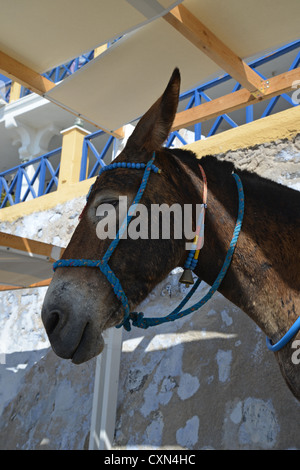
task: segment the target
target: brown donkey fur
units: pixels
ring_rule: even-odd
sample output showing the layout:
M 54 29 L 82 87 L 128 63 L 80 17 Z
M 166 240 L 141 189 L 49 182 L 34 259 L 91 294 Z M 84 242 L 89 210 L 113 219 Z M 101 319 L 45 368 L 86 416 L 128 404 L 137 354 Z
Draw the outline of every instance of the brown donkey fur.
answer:
M 250 173 L 234 169 L 233 164 L 219 161 L 210 155 L 200 160 L 208 179 L 208 207 L 206 216 L 205 241 L 195 273 L 211 285 L 214 281 L 223 263 L 232 235 L 237 214 L 238 200 L 235 182 L 231 174 L 233 170 L 242 178 L 245 194 L 245 213 L 242 229 L 230 268 L 219 290 L 227 298 L 249 315 L 274 342 L 278 341 L 298 317 L 300 310 L 300 193 Z M 59 356 L 72 359 L 73 363 L 81 363 L 100 353 L 103 348 L 102 333 L 104 329 L 119 324 L 124 316 L 123 309 L 106 278 L 97 267 L 57 268 L 45 298 L 42 314 L 43 321 L 53 348 Z M 203 184 L 196 157 L 193 153 L 185 150 L 169 150 L 162 147 L 170 131 L 178 104 L 180 81 L 180 72 L 176 68 L 164 93 L 142 118 L 116 161 L 135 162 L 148 162 L 155 150 L 156 156 L 155 164 L 163 170 L 161 174 L 151 173 L 141 202 L 150 210 L 152 204 L 198 204 L 202 202 Z M 122 285 L 132 310 L 138 305 L 161 280 L 176 266 L 183 266 L 187 255 L 184 239 L 175 239 L 171 235 L 171 239 L 134 239 L 121 240 L 109 263 Z M 96 215 L 97 208 L 106 201 L 117 205 L 119 195 L 126 195 L 131 203 L 141 182 L 142 171 L 124 168 L 103 173 L 97 179 L 90 196 L 83 216 L 62 258 L 101 259 L 111 240 L 100 240 L 95 233 L 99 219 Z M 294 365 L 291 359 L 294 351 L 291 342 L 276 354 L 283 375 L 294 395 L 300 400 L 300 382 L 299 365 Z M 299 333 L 295 339 L 300 339 Z

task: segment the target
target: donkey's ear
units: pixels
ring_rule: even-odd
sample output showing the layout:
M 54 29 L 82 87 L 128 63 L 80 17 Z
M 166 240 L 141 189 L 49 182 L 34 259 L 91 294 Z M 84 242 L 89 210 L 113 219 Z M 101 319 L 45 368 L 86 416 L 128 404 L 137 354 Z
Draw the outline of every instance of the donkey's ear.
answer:
M 178 68 L 175 69 L 163 94 L 143 116 L 137 125 L 133 133 L 128 140 L 126 147 L 128 149 L 133 148 L 138 151 L 144 149 L 150 152 L 157 150 L 162 146 L 170 131 L 174 120 L 178 104 L 180 85 L 180 73 Z

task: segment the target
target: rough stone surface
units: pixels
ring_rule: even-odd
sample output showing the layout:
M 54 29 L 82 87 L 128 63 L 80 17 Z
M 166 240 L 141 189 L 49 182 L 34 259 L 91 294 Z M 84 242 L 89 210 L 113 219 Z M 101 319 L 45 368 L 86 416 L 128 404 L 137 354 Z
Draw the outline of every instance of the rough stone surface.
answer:
M 217 293 L 200 311 L 173 323 L 161 325 L 156 332 L 154 328 L 140 332 L 137 328 L 124 335 L 115 441 L 115 449 L 161 448 L 171 449 L 283 449 L 300 447 L 299 429 L 300 405 L 286 387 L 274 357 L 266 348 L 264 334 L 244 313 Z M 139 309 L 149 316 L 157 311 L 168 312 L 175 307 L 183 296 L 184 287 L 177 287 L 178 274 L 171 274 L 165 282 L 173 286 L 168 297 L 163 294 L 166 289 L 165 283 L 154 290 L 153 297 L 143 302 Z M 196 295 L 195 301 L 199 300 L 208 290 L 208 286 L 204 285 Z M 156 433 L 149 433 L 149 423 Z
M 273 355 L 266 348 L 264 335 L 244 313 L 217 293 L 200 311 L 173 323 L 146 330 L 133 329 L 130 333 L 123 332 L 123 342 L 114 449 L 154 448 L 174 449 L 300 449 L 300 406 L 286 386 Z M 40 311 L 46 288 L 0 293 L 0 449 L 87 449 L 91 415 L 94 380 L 95 359 L 78 367 L 58 358 L 51 350 L 40 319 Z M 236 165 L 300 190 L 300 136 L 292 141 L 282 141 L 220 155 L 219 158 L 236 161 Z M 83 197 L 45 212 L 36 213 L 10 223 L 1 223 L 1 230 L 50 243 L 66 245 L 76 225 L 84 203 Z M 179 272 L 174 272 L 158 286 L 139 307 L 146 315 L 169 312 L 185 295 L 185 287 L 178 284 Z M 196 301 L 208 290 L 204 284 L 196 295 Z
M 270 142 L 255 146 L 248 149 L 242 149 L 218 155 L 218 158 L 228 161 L 233 161 L 239 168 L 254 172 L 264 177 L 285 185 L 300 191 L 300 136 L 299 134 L 292 140 L 279 140 L 275 142 Z

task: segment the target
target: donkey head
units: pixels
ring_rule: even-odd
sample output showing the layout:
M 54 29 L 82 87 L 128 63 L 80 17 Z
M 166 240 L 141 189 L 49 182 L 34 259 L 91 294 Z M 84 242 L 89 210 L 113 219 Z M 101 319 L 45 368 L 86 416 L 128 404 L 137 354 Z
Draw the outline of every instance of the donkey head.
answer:
M 106 278 L 97 267 L 62 267 L 56 270 L 44 301 L 42 312 L 42 319 L 53 349 L 59 357 L 71 359 L 75 363 L 85 362 L 102 351 L 104 344 L 102 336 L 103 330 L 121 323 L 124 313 L 122 306 Z M 169 205 L 186 202 L 188 190 L 183 190 L 182 176 L 170 155 L 162 146 L 170 131 L 178 105 L 180 82 L 179 70 L 175 69 L 164 93 L 153 105 L 140 120 L 122 152 L 115 162 L 147 163 L 155 150 L 157 158 L 154 163 L 163 170 L 161 174 L 151 173 L 148 184 L 142 198 L 142 202 L 149 210 L 152 203 Z M 171 239 L 122 239 L 108 263 L 119 280 L 128 299 L 130 308 L 134 309 L 148 294 L 175 266 L 182 265 L 186 256 L 184 239 L 174 239 L 171 235 Z M 109 204 L 119 210 L 120 196 L 126 196 L 129 207 L 140 185 L 143 171 L 126 168 L 117 168 L 112 171 L 104 172 L 96 179 L 81 220 L 74 233 L 63 255 L 64 259 L 79 259 L 101 260 L 112 240 L 97 236 L 97 227 L 104 213 L 104 205 Z M 105 220 L 108 224 L 112 215 L 108 210 Z M 117 218 L 117 224 L 123 222 Z M 113 215 L 119 214 L 117 209 Z

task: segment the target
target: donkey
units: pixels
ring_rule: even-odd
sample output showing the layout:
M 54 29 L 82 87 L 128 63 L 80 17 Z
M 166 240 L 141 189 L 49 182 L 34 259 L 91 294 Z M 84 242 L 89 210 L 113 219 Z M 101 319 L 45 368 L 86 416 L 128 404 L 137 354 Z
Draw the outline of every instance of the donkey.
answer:
M 243 181 L 245 198 L 245 210 L 242 228 L 230 267 L 219 289 L 222 294 L 251 317 L 273 343 L 279 341 L 297 319 L 300 311 L 300 193 L 254 174 L 234 168 L 232 163 L 221 161 L 212 156 L 206 156 L 200 160 L 208 181 L 207 206 L 205 225 L 205 242 L 194 271 L 197 276 L 212 285 L 223 263 L 235 225 L 238 201 L 236 186 L 232 176 L 233 169 Z M 96 228 L 99 221 L 99 208 L 108 202 L 115 207 L 119 204 L 119 196 L 127 196 L 130 206 L 140 185 L 142 172 L 127 167 L 126 162 L 147 164 L 154 151 L 156 156 L 155 163 L 161 170 L 160 174 L 151 173 L 142 197 L 142 203 L 150 210 L 152 204 L 196 204 L 202 201 L 204 184 L 195 153 L 181 149 L 168 149 L 162 146 L 170 131 L 178 105 L 180 84 L 180 70 L 175 69 L 164 92 L 140 120 L 122 152 L 115 161 L 125 163 L 125 168 L 116 167 L 113 171 L 101 172 L 92 188 L 81 219 L 63 255 L 63 259 L 101 260 L 112 240 L 98 238 Z M 70 359 L 76 364 L 82 363 L 101 353 L 104 346 L 102 335 L 103 330 L 120 324 L 124 316 L 124 309 L 106 276 L 96 267 L 81 266 L 72 268 L 62 267 L 56 270 L 46 295 L 42 310 L 42 319 L 54 352 L 62 358 Z M 177 266 L 184 266 L 187 255 L 185 238 L 175 238 L 172 233 L 170 239 L 122 239 L 108 262 L 126 294 L 131 311 Z M 292 360 L 294 340 L 300 339 L 299 333 L 288 344 L 275 354 L 284 378 L 295 397 L 300 400 L 300 366 Z M 195 213 L 192 227 L 196 226 Z

